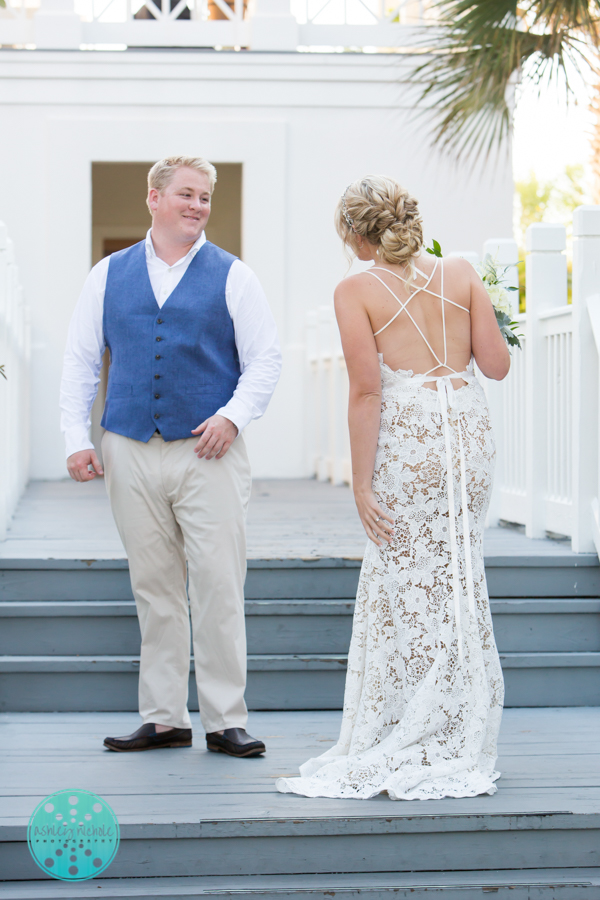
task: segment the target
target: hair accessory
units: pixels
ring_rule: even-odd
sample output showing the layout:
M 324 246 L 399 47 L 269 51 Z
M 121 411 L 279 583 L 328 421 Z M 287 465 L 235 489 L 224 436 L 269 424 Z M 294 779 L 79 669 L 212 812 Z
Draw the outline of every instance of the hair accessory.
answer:
M 347 210 L 346 201 L 346 194 L 348 190 L 351 185 L 348 185 L 344 192 L 341 199 L 342 205 L 342 213 L 346 222 L 352 230 L 356 232 L 355 228 L 354 223 Z

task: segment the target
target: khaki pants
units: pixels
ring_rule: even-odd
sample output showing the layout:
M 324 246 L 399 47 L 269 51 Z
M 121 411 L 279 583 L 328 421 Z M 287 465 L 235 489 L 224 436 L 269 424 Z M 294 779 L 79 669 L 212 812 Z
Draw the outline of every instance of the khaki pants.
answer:
M 221 460 L 199 460 L 192 451 L 198 438 L 166 442 L 156 433 L 147 444 L 107 431 L 101 440 L 106 483 L 114 517 L 129 559 L 131 579 L 142 635 L 139 684 L 139 709 L 144 721 L 181 728 L 192 727 L 187 707 L 190 660 L 190 610 L 194 655 L 201 721 L 207 733 L 247 725 L 247 711 L 244 699 L 246 679 L 246 646 L 243 591 L 246 569 L 245 517 L 250 493 L 250 469 L 243 437 L 238 437 Z

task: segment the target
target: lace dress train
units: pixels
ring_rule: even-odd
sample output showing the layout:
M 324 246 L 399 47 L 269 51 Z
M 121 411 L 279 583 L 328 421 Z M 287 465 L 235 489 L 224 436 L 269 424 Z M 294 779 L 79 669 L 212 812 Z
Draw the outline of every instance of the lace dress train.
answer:
M 493 633 L 484 569 L 482 537 L 491 488 L 495 453 L 485 394 L 473 375 L 472 363 L 460 376 L 467 384 L 455 390 L 449 376 L 438 378 L 389 369 L 380 357 L 382 376 L 382 411 L 373 487 L 379 502 L 394 518 L 394 540 L 381 549 L 368 542 L 359 584 L 349 656 L 341 733 L 337 745 L 301 766 L 299 778 L 279 778 L 276 789 L 312 797 L 370 798 L 384 791 L 394 800 L 471 796 L 495 793 L 497 746 L 503 699 L 503 679 Z M 437 392 L 423 385 L 436 380 Z

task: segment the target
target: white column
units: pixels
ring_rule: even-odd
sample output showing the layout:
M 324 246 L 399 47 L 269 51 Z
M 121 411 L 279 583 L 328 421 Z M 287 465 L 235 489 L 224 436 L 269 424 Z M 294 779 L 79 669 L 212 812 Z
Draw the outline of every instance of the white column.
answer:
M 83 40 L 81 17 L 75 13 L 73 0 L 42 0 L 41 6 L 35 14 L 34 19 L 34 40 L 37 49 L 72 50 L 78 50 Z
M 249 20 L 250 50 L 277 51 L 296 51 L 299 41 L 298 24 L 291 12 L 289 0 L 256 0 L 254 12 Z
M 599 428 L 598 342 L 600 342 L 600 206 L 580 206 L 575 210 L 573 218 L 573 400 L 572 404 L 573 512 L 572 548 L 576 552 L 600 551 L 600 523 L 598 519 L 598 494 L 600 479 L 598 470 Z
M 526 291 L 527 312 L 526 333 L 526 515 L 526 535 L 531 538 L 545 537 L 546 527 L 547 457 L 547 369 L 545 347 L 539 316 L 541 312 L 567 304 L 567 270 L 564 252 L 566 245 L 566 229 L 561 225 L 538 223 L 527 228 Z

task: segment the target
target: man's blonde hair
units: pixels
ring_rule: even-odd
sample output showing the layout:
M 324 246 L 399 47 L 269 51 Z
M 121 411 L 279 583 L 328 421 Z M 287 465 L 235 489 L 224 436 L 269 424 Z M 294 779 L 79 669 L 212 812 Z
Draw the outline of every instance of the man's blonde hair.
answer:
M 179 168 L 188 167 L 206 174 L 209 180 L 211 193 L 213 192 L 217 179 L 217 172 L 215 167 L 207 160 L 201 157 L 176 156 L 162 159 L 156 162 L 148 172 L 148 190 L 153 188 L 162 193 L 173 179 L 175 173 Z

